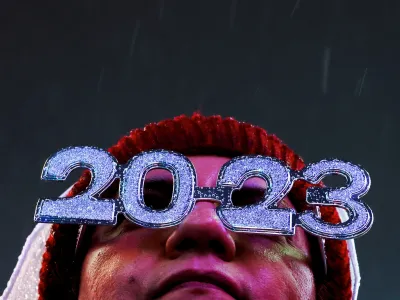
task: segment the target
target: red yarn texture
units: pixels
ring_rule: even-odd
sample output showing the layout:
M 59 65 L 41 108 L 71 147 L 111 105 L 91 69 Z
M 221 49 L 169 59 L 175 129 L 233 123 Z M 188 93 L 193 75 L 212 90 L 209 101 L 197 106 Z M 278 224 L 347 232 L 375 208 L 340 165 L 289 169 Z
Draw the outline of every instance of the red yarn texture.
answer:
M 252 154 L 269 156 L 277 158 L 285 163 L 294 170 L 301 170 L 305 165 L 302 159 L 274 135 L 267 133 L 264 129 L 247 123 L 239 122 L 232 118 L 223 118 L 219 116 L 207 117 L 195 112 L 191 117 L 183 115 L 156 123 L 149 124 L 142 129 L 133 129 L 128 136 L 122 137 L 117 144 L 108 149 L 121 165 L 140 152 L 155 149 L 164 149 L 178 152 L 188 155 L 218 155 L 231 157 Z M 79 229 L 79 225 L 54 224 L 46 244 L 46 250 L 43 257 L 38 290 L 40 300 L 58 300 L 63 299 L 76 300 L 79 287 L 80 263 L 75 257 L 75 247 Z M 316 278 L 317 286 L 317 299 L 322 300 L 335 299 L 348 300 L 352 298 L 349 255 L 346 241 L 332 240 L 326 240 L 325 245 L 327 260 L 327 274 L 322 278 Z M 303 181 L 296 181 L 289 195 L 297 210 L 302 211 L 308 207 L 305 201 L 306 189 L 312 185 Z M 76 195 L 85 189 L 90 181 L 90 171 L 85 171 L 79 180 L 70 191 L 69 196 Z M 321 207 L 322 219 L 334 223 L 340 222 L 337 211 L 332 207 Z M 115 184 L 108 189 L 115 188 Z

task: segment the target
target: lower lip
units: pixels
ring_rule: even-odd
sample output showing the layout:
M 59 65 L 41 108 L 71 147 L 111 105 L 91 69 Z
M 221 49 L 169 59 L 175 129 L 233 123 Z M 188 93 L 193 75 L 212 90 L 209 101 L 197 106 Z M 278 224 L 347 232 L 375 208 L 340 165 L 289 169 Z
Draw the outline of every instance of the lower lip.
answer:
M 193 281 L 189 282 L 186 282 L 176 286 L 167 293 L 160 298 L 164 300 L 171 299 L 184 299 L 182 298 L 177 298 L 180 294 L 182 297 L 185 293 L 188 296 L 204 296 L 206 300 L 210 297 L 214 297 L 218 296 L 218 299 L 225 300 L 235 300 L 226 291 L 219 287 L 213 284 L 202 282 Z

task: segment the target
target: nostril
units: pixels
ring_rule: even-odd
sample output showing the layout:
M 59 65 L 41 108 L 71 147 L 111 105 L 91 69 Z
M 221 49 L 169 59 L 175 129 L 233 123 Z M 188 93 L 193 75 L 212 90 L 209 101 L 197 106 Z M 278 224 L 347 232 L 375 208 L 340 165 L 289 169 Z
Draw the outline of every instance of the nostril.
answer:
M 214 250 L 215 252 L 216 253 L 221 254 L 225 253 L 226 250 L 223 244 L 217 240 L 211 240 L 209 243 L 210 248 Z
M 176 250 L 181 251 L 185 251 L 196 248 L 196 241 L 195 241 L 192 239 L 184 239 L 176 246 Z
M 184 239 L 177 245 L 175 249 L 178 251 L 182 252 L 197 248 L 199 246 L 197 242 L 195 240 L 191 239 Z M 220 241 L 216 240 L 212 240 L 208 242 L 209 249 L 210 249 L 214 251 L 214 253 L 221 254 L 225 253 L 226 250 L 224 246 Z

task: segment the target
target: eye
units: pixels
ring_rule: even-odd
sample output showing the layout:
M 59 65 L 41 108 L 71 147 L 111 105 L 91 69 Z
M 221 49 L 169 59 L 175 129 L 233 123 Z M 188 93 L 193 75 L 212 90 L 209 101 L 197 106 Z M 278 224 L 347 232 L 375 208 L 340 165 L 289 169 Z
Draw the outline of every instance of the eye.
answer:
M 172 195 L 172 184 L 170 187 L 164 186 L 163 188 L 159 187 L 155 188 L 147 188 L 145 187 L 143 192 L 144 200 L 145 204 L 150 208 L 156 210 L 161 210 L 166 209 L 169 205 L 171 201 Z M 119 214 L 117 218 L 117 223 L 112 227 L 117 228 L 126 222 L 132 223 L 131 221 L 127 220 L 123 214 Z
M 162 210 L 168 208 L 171 202 L 172 196 L 172 191 L 173 189 L 171 184 L 167 187 L 149 188 L 145 188 L 143 192 L 144 198 L 144 203 L 150 208 L 156 210 Z
M 151 170 L 146 174 L 144 182 L 143 191 L 143 200 L 146 206 L 154 210 L 162 210 L 167 209 L 170 204 L 172 199 L 173 189 L 173 182 L 174 184 L 172 173 L 168 170 L 156 168 Z
M 243 206 L 255 204 L 263 200 L 267 191 L 267 190 L 262 188 L 258 189 L 250 188 L 243 188 L 239 190 L 235 190 L 232 194 L 232 201 L 233 205 L 238 206 Z M 277 205 L 278 208 L 293 208 L 293 205 L 290 204 L 290 200 L 284 198 L 278 202 Z
M 255 204 L 263 200 L 265 196 L 266 190 L 265 188 L 257 188 L 251 187 L 253 188 L 242 187 L 241 189 L 237 190 L 235 190 L 232 194 L 232 201 L 233 205 L 241 207 L 242 206 L 250 205 Z
M 253 205 L 256 204 L 264 199 L 268 191 L 268 182 L 264 178 L 256 176 L 252 176 L 254 177 L 247 178 L 242 184 L 240 189 L 234 190 L 231 197 L 232 203 L 235 206 L 241 207 L 249 205 Z

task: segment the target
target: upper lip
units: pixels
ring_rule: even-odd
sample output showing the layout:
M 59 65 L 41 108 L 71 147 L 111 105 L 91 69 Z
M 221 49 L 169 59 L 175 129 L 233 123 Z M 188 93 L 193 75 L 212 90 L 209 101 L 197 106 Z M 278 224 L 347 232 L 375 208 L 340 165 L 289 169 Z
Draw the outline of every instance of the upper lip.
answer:
M 208 270 L 186 270 L 173 274 L 162 281 L 158 287 L 154 292 L 152 299 L 158 298 L 165 294 L 178 285 L 187 282 L 194 281 L 210 283 L 221 288 L 222 289 L 235 299 L 241 298 L 241 291 L 239 285 L 230 277 L 222 273 L 216 271 Z

